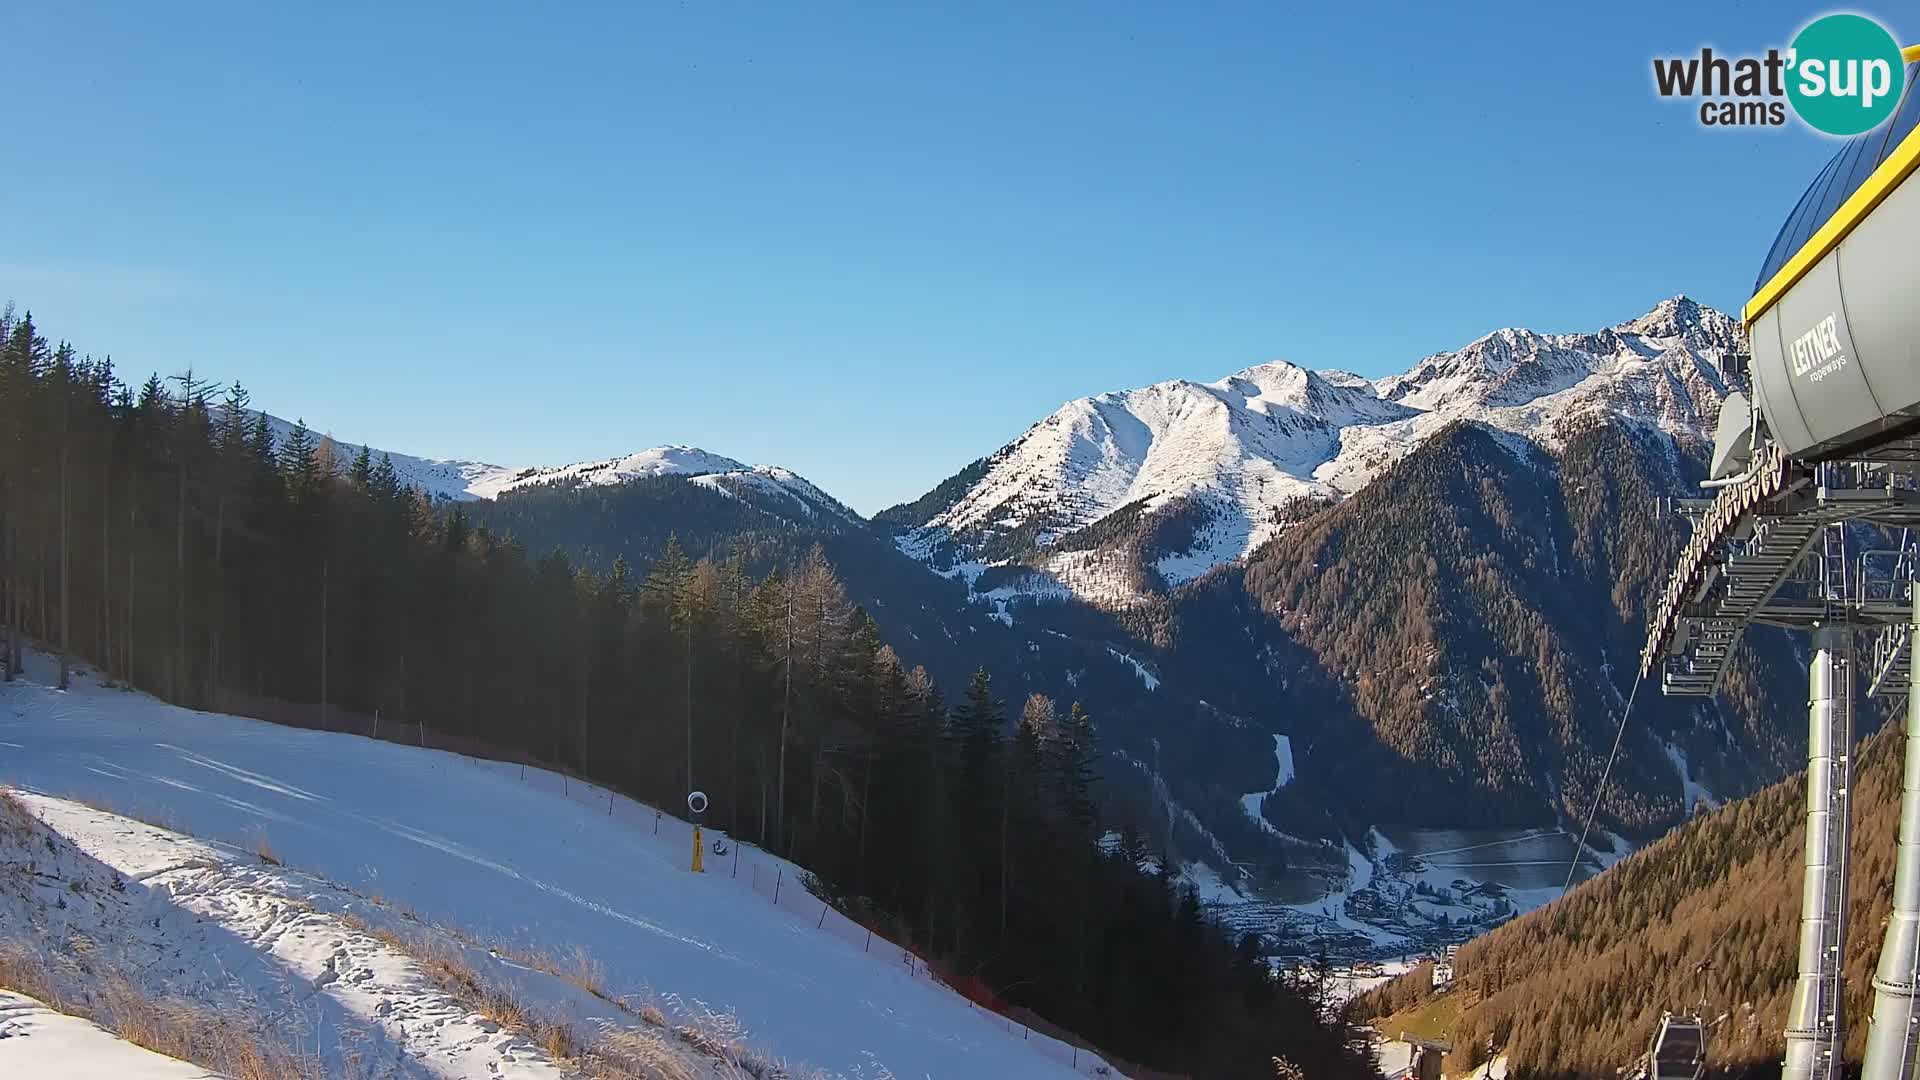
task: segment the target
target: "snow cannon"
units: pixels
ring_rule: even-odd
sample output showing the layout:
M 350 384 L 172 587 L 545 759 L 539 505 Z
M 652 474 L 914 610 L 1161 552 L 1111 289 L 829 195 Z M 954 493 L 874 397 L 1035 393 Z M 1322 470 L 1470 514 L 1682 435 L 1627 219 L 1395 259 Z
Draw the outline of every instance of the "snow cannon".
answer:
M 695 873 L 704 872 L 704 853 L 701 820 L 709 805 L 708 796 L 702 791 L 696 790 L 689 793 L 687 800 L 687 806 L 692 819 L 691 871 Z

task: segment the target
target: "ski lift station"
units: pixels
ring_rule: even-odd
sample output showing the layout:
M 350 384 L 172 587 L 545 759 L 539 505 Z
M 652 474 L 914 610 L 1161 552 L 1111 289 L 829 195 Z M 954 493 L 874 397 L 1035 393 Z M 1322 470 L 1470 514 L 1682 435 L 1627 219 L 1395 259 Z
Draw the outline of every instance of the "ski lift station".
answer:
M 1856 689 L 1906 702 L 1906 758 L 1891 917 L 1884 931 L 1863 1071 L 1864 1080 L 1915 1080 L 1920 1039 L 1920 768 L 1920 688 L 1912 678 L 1912 650 L 1920 608 L 1920 302 L 1920 183 L 1910 179 L 1920 161 L 1920 48 L 1909 48 L 1904 98 L 1887 125 L 1847 141 L 1807 190 L 1778 233 L 1742 317 L 1753 349 L 1749 368 L 1726 374 L 1745 388 L 1723 404 L 1704 498 L 1676 501 L 1694 529 L 1651 612 L 1639 671 L 1670 695 L 1713 695 L 1748 627 L 1767 624 L 1810 635 L 1808 799 L 1797 973 L 1785 1036 L 1784 1080 L 1824 1080 L 1841 1074 L 1845 1024 L 1842 989 Z M 1701 1077 L 1708 1050 L 1704 1010 L 1664 1017 L 1640 1069 L 1655 1080 Z

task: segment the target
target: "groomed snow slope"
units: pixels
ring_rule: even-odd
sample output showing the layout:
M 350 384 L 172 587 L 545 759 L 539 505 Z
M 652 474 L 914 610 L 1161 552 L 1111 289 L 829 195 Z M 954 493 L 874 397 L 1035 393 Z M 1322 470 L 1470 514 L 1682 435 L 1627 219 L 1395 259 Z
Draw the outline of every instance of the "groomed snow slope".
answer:
M 106 800 L 131 814 L 160 817 L 193 835 L 247 848 L 264 832 L 284 863 L 486 938 L 561 954 L 583 947 L 603 968 L 615 993 L 647 991 L 735 1015 L 751 1042 L 789 1060 L 851 1077 L 1066 1077 L 1088 1072 L 1088 1055 L 1079 1055 L 1080 1071 L 1049 1057 L 1046 1040 L 1030 1040 L 905 964 L 899 951 L 861 945 L 815 928 L 819 904 L 792 886 L 791 869 L 778 907 L 750 882 L 749 865 L 776 863 L 753 851 L 735 879 L 720 864 L 703 877 L 688 873 L 685 847 L 656 838 L 646 827 L 654 811 L 593 789 L 561 792 L 559 777 L 434 751 L 175 708 L 139 694 L 99 688 L 85 676 L 66 694 L 29 680 L 0 688 L 0 782 L 40 792 Z

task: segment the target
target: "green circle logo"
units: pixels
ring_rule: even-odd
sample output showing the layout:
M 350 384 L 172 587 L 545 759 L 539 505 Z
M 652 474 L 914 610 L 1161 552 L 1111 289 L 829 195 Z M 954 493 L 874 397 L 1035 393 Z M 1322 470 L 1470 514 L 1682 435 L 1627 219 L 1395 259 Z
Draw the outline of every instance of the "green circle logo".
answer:
M 1899 44 L 1887 30 L 1871 19 L 1855 14 L 1830 14 L 1812 22 L 1793 40 L 1789 63 L 1788 96 L 1797 114 L 1810 126 L 1829 135 L 1850 136 L 1869 131 L 1889 119 L 1900 100 L 1906 74 Z

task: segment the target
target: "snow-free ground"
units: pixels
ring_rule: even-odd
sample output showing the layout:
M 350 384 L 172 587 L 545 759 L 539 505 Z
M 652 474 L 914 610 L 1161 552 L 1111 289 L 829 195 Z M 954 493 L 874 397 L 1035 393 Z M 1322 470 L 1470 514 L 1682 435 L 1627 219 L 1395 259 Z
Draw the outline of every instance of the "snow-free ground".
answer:
M 81 676 L 67 693 L 51 689 L 46 658 L 34 657 L 27 678 L 0 688 L 0 777 L 88 858 L 127 880 L 138 927 L 200 935 L 186 947 L 226 971 L 258 972 L 239 982 L 245 992 L 304 1010 L 322 1048 L 347 1045 L 408 1075 L 503 1075 L 485 1063 L 513 1065 L 522 1076 L 556 1075 L 535 1048 L 482 1025 L 449 1004 L 384 994 L 358 994 L 352 983 L 413 986 L 409 963 L 310 920 L 346 914 L 460 928 L 466 940 L 555 956 L 588 955 L 614 996 L 638 995 L 688 1015 L 718 1017 L 765 1056 L 845 1077 L 1063 1077 L 1093 1073 L 1098 1061 L 973 1007 L 884 940 L 865 941 L 794 884 L 794 869 L 742 844 L 707 858 L 707 874 L 689 873 L 685 826 L 637 803 L 546 773 L 429 750 L 182 709 Z M 527 999 L 584 1022 L 631 1023 L 631 1018 L 563 982 L 473 948 L 469 958 L 495 965 Z M 422 1046 L 399 1008 L 457 1034 Z M 171 827 L 163 830 L 50 797 L 82 797 Z M 264 842 L 286 868 L 249 856 Z M 494 1046 L 461 1059 L 454 1047 Z

